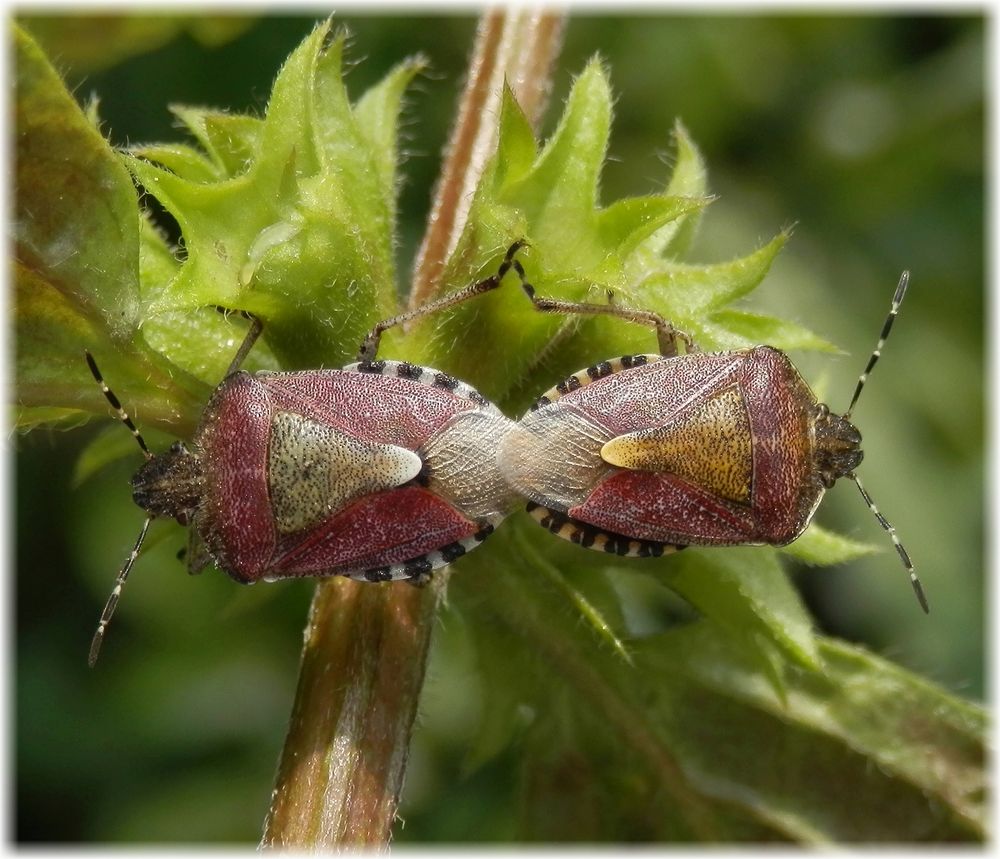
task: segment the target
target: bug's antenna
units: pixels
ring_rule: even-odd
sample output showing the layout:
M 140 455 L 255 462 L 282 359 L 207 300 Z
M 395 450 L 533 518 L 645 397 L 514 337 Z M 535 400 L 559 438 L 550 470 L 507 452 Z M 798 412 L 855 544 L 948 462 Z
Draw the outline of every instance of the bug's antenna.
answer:
M 134 563 L 139 553 L 152 517 L 147 517 L 131 552 L 116 579 L 114 587 L 106 603 L 97 628 L 92 640 L 88 658 L 89 667 L 93 668 L 97 660 L 107 627 L 118 604 L 123 586 Z
M 925 613 L 929 615 L 929 606 L 920 581 L 908 554 L 899 539 L 894 528 L 877 508 L 856 475 L 852 473 L 848 475 L 858 488 L 864 500 L 883 528 L 890 536 L 906 570 L 908 571 L 911 583 L 919 603 Z
M 907 290 L 909 279 L 909 271 L 903 271 L 901 275 L 893 298 L 891 307 L 885 321 L 877 344 L 871 355 L 864 371 L 860 376 L 848 409 L 843 417 L 849 420 L 854 407 L 867 380 L 869 374 L 881 355 L 881 351 L 892 327 L 894 321 Z
M 112 408 L 116 411 L 119 419 L 131 432 L 137 441 L 147 460 L 153 457 L 139 431 L 123 408 L 119 400 L 106 384 L 91 354 L 85 350 L 85 357 L 92 374 Z

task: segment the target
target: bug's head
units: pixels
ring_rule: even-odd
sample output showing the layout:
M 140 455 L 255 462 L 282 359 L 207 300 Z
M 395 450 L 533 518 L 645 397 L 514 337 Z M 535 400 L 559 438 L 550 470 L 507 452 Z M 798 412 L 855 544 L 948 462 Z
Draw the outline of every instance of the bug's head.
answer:
M 851 475 L 863 458 L 860 432 L 846 417 L 833 414 L 825 404 L 818 404 L 815 419 L 815 441 L 814 462 L 816 471 L 825 487 L 830 489 L 839 478 Z
M 148 458 L 131 479 L 134 502 L 152 517 L 168 517 L 176 519 L 181 525 L 187 525 L 200 504 L 203 491 L 203 479 L 200 458 L 187 449 L 183 443 L 177 441 L 165 452 Z

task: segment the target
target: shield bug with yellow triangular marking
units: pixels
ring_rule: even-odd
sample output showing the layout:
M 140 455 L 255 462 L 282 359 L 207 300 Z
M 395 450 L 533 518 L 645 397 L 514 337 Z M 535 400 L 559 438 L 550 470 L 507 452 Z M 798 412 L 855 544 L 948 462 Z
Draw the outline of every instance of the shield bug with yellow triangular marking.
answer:
M 876 508 L 854 472 L 862 460 L 861 435 L 849 419 L 868 375 L 879 357 L 908 286 L 908 272 L 902 274 L 879 339 L 845 414 L 838 416 L 816 398 L 784 352 L 765 345 L 735 351 L 708 353 L 698 351 L 691 338 L 651 311 L 537 298 L 520 264 L 515 264 L 524 288 L 540 310 L 562 313 L 608 314 L 656 327 L 661 354 L 629 355 L 597 363 L 568 377 L 542 396 L 500 443 L 499 469 L 514 489 L 530 500 L 529 512 L 540 524 L 561 537 L 588 548 L 628 557 L 658 556 L 687 546 L 786 545 L 803 534 L 826 490 L 842 477 L 851 479 L 895 545 L 924 612 L 929 608 L 912 564 L 893 527 Z M 685 354 L 678 354 L 677 341 L 685 343 Z

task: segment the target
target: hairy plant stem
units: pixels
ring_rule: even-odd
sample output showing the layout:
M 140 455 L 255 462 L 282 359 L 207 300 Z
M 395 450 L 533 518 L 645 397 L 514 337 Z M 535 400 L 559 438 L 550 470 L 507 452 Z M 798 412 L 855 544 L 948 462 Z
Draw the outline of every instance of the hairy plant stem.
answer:
M 261 847 L 321 849 L 346 846 L 385 847 L 389 842 L 404 777 L 409 742 L 424 676 L 435 615 L 448 578 L 444 569 L 423 589 L 401 583 L 373 586 L 335 578 L 318 583 L 308 622 L 296 697 L 261 843 Z M 444 261 L 457 242 L 468 214 L 468 204 L 487 158 L 495 146 L 502 83 L 506 77 L 527 116 L 537 122 L 549 91 L 550 70 L 561 44 L 562 16 L 535 11 L 486 13 L 480 23 L 464 92 L 414 273 L 411 307 L 436 294 Z
M 409 302 L 411 309 L 419 306 L 437 294 L 442 267 L 459 240 L 483 167 L 495 148 L 503 82 L 506 78 L 527 118 L 536 126 L 542 116 L 551 86 L 551 68 L 561 46 L 563 16 L 550 12 L 525 10 L 516 13 L 488 12 L 481 19 L 455 126 L 452 131 L 424 237 L 417 256 Z

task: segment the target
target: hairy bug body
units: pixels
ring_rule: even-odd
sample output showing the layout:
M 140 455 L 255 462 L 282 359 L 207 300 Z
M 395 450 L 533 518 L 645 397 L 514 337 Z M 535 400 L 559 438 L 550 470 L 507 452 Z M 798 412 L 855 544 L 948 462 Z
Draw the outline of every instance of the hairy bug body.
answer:
M 435 371 L 400 362 L 352 364 L 344 369 L 298 373 L 234 373 L 219 386 L 207 407 L 191 448 L 179 457 L 185 469 L 199 473 L 200 494 L 189 493 L 198 506 L 177 511 L 196 528 L 217 564 L 239 582 L 337 574 L 363 580 L 417 579 L 477 546 L 502 519 L 508 508 L 509 493 L 495 466 L 494 451 L 509 422 L 470 387 Z
M 861 461 L 860 436 L 850 424 L 820 406 L 785 354 L 763 345 L 746 351 L 664 357 L 657 355 L 626 356 L 612 363 L 606 375 L 577 374 L 544 395 L 500 445 L 500 468 L 513 487 L 537 505 L 616 535 L 666 546 L 762 544 L 784 545 L 796 539 L 806 527 L 826 488 Z
M 367 582 L 403 580 L 420 585 L 436 569 L 455 560 L 480 544 L 512 509 L 514 494 L 499 472 L 495 454 L 500 440 L 513 423 L 472 387 L 447 374 L 405 362 L 374 360 L 380 334 L 409 315 L 378 324 L 362 345 L 359 362 L 340 369 L 285 373 L 250 373 L 237 369 L 263 328 L 256 318 L 222 382 L 212 395 L 189 447 L 178 441 L 162 454 L 153 455 L 88 354 L 86 360 L 109 402 L 137 440 L 147 460 L 132 478 L 133 499 L 149 515 L 109 597 L 91 646 L 90 665 L 95 662 L 109 622 L 152 518 L 169 517 L 191 527 L 187 565 L 195 573 L 212 561 L 240 583 L 296 577 L 341 575 Z
M 501 444 L 499 460 L 504 475 L 515 489 L 538 505 L 619 536 L 668 545 L 734 545 L 744 543 L 788 544 L 804 530 L 826 487 L 817 464 L 828 457 L 823 434 L 815 431 L 818 410 L 815 399 L 786 356 L 767 346 L 740 352 L 683 355 L 670 358 L 655 355 L 625 356 L 612 371 L 593 379 L 584 371 L 543 396 Z
M 514 255 L 523 243 L 516 243 L 505 260 L 517 272 L 525 292 L 539 311 L 572 314 L 604 314 L 655 327 L 661 354 L 625 356 L 604 361 L 575 373 L 542 396 L 500 443 L 498 458 L 501 473 L 515 490 L 528 499 L 531 516 L 552 532 L 584 547 L 624 556 L 656 556 L 688 546 L 784 545 L 801 536 L 827 489 L 843 476 L 852 480 L 896 547 L 923 610 L 928 611 L 926 599 L 911 562 L 894 529 L 876 507 L 853 471 L 862 462 L 861 435 L 849 418 L 888 335 L 908 285 L 908 272 L 902 274 L 879 340 L 859 380 L 847 412 L 840 416 L 818 401 L 785 354 L 767 345 L 732 352 L 701 353 L 690 338 L 655 312 L 608 305 L 582 304 L 538 297 Z M 677 341 L 685 343 L 686 354 L 678 355 Z

